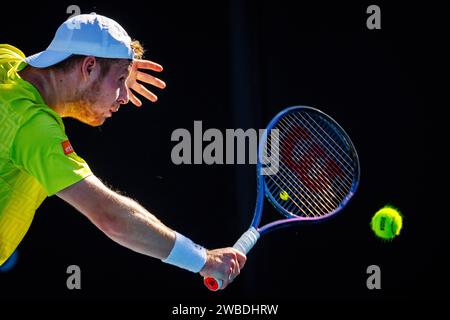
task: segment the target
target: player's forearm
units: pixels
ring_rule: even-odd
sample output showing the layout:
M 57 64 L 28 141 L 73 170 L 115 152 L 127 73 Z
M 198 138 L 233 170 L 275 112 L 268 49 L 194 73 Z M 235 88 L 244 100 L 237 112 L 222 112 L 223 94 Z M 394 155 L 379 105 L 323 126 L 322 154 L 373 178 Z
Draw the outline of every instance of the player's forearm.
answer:
M 104 211 L 108 222 L 103 224 L 105 227 L 105 232 L 110 238 L 123 245 L 135 251 L 160 259 L 165 262 L 193 272 L 199 272 L 205 267 L 207 260 L 207 250 L 196 244 L 188 238 L 181 234 L 174 231 L 167 227 L 154 216 L 135 201 L 131 199 L 110 191 Z
M 135 201 L 129 198 L 122 196 L 106 187 L 96 176 L 92 175 L 58 192 L 58 196 L 65 200 L 82 213 L 101 230 L 113 240 L 132 250 L 160 259 L 164 262 L 194 272 L 199 272 L 205 265 L 207 258 L 207 250 L 196 244 L 188 238 L 170 229 Z
M 120 244 L 137 252 L 160 259 L 166 258 L 173 247 L 175 240 L 175 232 L 166 226 L 153 215 L 135 201 L 127 197 L 114 193 L 109 198 L 105 206 L 105 214 L 109 217 L 107 225 L 103 231 L 112 239 Z

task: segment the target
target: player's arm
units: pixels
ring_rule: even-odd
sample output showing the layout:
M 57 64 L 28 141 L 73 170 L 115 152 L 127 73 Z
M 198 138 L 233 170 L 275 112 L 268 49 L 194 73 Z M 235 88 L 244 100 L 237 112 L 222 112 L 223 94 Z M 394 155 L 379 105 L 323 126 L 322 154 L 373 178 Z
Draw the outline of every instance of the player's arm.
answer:
M 245 256 L 231 248 L 208 250 L 203 249 L 204 253 L 188 239 L 166 226 L 152 214 L 135 201 L 108 189 L 96 176 L 92 175 L 80 181 L 57 193 L 58 196 L 70 204 L 83 214 L 94 224 L 110 238 L 120 244 L 137 252 L 160 259 L 166 262 L 185 268 L 191 268 L 191 271 L 199 272 L 204 276 L 212 276 L 226 280 L 223 288 L 238 275 L 245 262 Z M 201 254 L 205 254 L 203 263 Z
M 70 204 L 83 214 L 95 225 L 109 237 L 115 241 L 133 250 L 156 258 L 163 259 L 167 257 L 175 241 L 175 233 L 160 222 L 157 218 L 131 199 L 123 196 L 109 189 L 96 176 L 92 175 L 57 193 L 58 196 Z

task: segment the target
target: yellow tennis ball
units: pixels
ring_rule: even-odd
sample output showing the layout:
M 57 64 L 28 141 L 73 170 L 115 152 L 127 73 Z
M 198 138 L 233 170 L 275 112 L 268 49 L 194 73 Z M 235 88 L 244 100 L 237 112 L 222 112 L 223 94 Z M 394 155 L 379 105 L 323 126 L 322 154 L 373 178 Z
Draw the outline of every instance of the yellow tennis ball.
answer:
M 399 235 L 403 224 L 402 220 L 402 216 L 399 211 L 399 210 L 391 206 L 385 206 L 376 212 L 374 216 L 372 217 L 370 225 L 376 236 L 386 240 L 391 240 L 395 237 Z
M 280 192 L 279 196 L 281 199 L 285 201 L 289 199 L 289 194 L 285 191 L 281 191 L 283 192 Z

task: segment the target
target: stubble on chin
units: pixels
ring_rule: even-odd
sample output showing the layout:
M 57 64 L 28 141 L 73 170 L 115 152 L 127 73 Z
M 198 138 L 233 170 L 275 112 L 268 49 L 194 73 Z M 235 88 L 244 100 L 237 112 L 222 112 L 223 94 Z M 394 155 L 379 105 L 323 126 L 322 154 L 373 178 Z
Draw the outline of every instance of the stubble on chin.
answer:
M 76 109 L 73 117 L 81 122 L 94 127 L 102 125 L 106 119 L 102 116 L 94 111 L 94 107 L 97 101 L 99 86 L 95 84 L 91 89 L 81 94 L 80 98 L 76 104 Z

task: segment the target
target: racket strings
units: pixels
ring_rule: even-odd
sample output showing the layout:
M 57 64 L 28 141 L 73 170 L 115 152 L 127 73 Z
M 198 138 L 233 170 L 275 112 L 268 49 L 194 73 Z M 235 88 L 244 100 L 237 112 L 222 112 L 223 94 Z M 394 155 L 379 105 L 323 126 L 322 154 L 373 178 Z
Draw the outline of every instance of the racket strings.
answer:
M 278 179 L 278 183 L 274 176 L 278 173 L 271 169 L 271 172 L 275 174 L 270 176 L 269 177 L 276 186 L 276 187 L 272 184 L 268 185 L 269 190 L 273 195 L 277 186 L 278 188 L 278 192 L 286 191 L 290 191 L 289 196 L 292 201 L 295 205 L 304 215 L 309 216 L 311 215 L 316 216 L 317 208 L 310 208 L 311 206 L 304 202 L 301 197 L 298 196 L 299 192 L 296 190 L 301 189 L 308 198 L 311 198 L 308 200 L 313 200 L 309 195 L 307 191 L 303 187 L 299 185 L 292 179 L 288 179 L 289 175 L 289 171 L 286 175 L 281 174 L 284 179 Z M 281 166 L 278 170 L 279 173 L 281 169 L 283 172 L 287 172 Z M 288 209 L 292 212 L 292 204 Z M 298 200 L 296 201 L 292 200 L 292 196 Z M 296 202 L 298 201 L 301 205 Z
M 325 167 L 324 171 L 324 166 L 320 166 L 316 161 L 311 161 L 308 169 L 295 163 L 294 164 L 288 155 L 285 160 L 292 166 L 303 174 L 305 177 L 309 176 L 309 171 L 313 171 L 315 175 L 316 180 L 314 183 L 323 188 L 328 188 L 334 182 L 329 178 L 335 176 L 340 177 L 337 171 L 331 172 Z M 307 144 L 308 150 L 313 151 L 312 155 L 316 156 L 317 159 L 323 157 L 323 153 L 316 152 L 311 146 L 312 145 Z M 305 156 L 294 149 L 291 151 L 299 158 Z M 344 182 L 337 178 L 339 184 L 346 189 L 347 187 Z M 345 196 L 346 192 L 341 192 L 340 193 L 341 189 L 336 189 L 341 196 Z M 319 174 L 323 172 L 328 174 Z
M 331 207 L 324 208 L 312 207 L 311 204 L 314 200 L 309 196 L 307 191 L 300 186 L 294 186 L 289 181 L 289 185 L 294 187 L 293 191 L 286 183 L 287 180 L 278 179 L 278 181 L 272 178 L 273 176 L 269 177 L 272 180 L 273 184 L 268 185 L 269 190 L 273 195 L 278 189 L 278 192 L 283 191 L 290 191 L 289 196 L 289 202 L 283 206 L 290 212 L 294 212 L 292 209 L 296 207 L 300 213 L 293 213 L 297 215 L 301 214 L 308 217 L 312 216 L 316 217 L 318 212 L 319 216 L 333 210 Z M 297 191 L 299 188 L 302 189 L 303 193 L 306 197 L 310 198 L 309 200 L 299 196 L 299 192 Z M 323 201 L 322 203 L 324 207 L 326 206 Z M 293 196 L 297 201 L 292 198 Z M 281 182 L 281 186 L 279 182 Z M 315 202 L 316 204 L 319 202 Z
M 354 169 L 353 163 L 349 163 L 346 159 L 346 157 L 350 159 L 351 162 L 351 157 L 349 156 L 347 151 L 343 150 L 340 145 L 340 143 L 336 142 L 323 127 L 324 126 L 319 125 L 308 113 L 305 113 L 316 125 L 328 138 L 328 139 L 325 138 L 320 141 L 322 141 L 327 143 L 332 150 L 334 155 L 335 155 L 339 156 L 342 160 L 341 162 L 337 157 L 336 160 L 337 160 L 352 178 L 353 175 L 353 167 Z M 316 131 L 316 133 L 322 137 L 324 137 L 319 133 L 318 133 L 316 129 L 311 124 L 311 128 Z M 334 146 L 338 147 L 340 150 L 340 152 L 335 149 Z M 304 119 L 301 113 L 298 114 Z M 306 124 L 310 124 L 310 122 L 306 121 Z M 334 144 L 330 144 L 330 139 L 333 143 Z M 293 116 L 296 117 L 295 113 Z M 348 169 L 351 168 L 352 170 Z M 352 180 L 351 177 L 350 180 Z
M 308 130 L 309 134 L 307 136 L 306 133 L 298 136 L 298 131 L 294 131 L 294 135 L 301 141 L 305 143 L 308 148 L 313 152 L 316 157 L 321 158 L 325 158 L 334 161 L 340 165 L 339 168 L 343 168 L 344 164 L 336 157 L 332 157 L 329 155 L 336 155 L 326 147 L 321 140 L 311 133 L 311 132 L 308 128 L 307 124 L 301 121 L 300 121 L 304 128 Z M 343 175 L 343 178 L 346 178 L 347 182 L 351 183 L 352 180 L 347 175 Z M 329 169 L 335 169 L 333 173 L 336 175 L 336 171 L 337 167 L 333 167 Z M 288 123 L 288 127 L 292 128 L 292 124 Z M 314 139 L 310 139 L 311 136 Z M 332 148 L 334 151 L 336 149 Z M 336 176 L 341 176 L 340 174 Z M 338 179 L 341 181 L 343 179 Z
M 339 179 L 339 172 L 335 171 L 341 169 L 332 169 L 334 168 L 325 162 L 325 160 L 320 160 L 321 154 L 317 154 L 313 151 L 312 155 L 316 156 L 316 160 L 308 165 L 304 166 L 298 165 L 296 162 L 295 166 L 289 165 L 292 161 L 287 156 L 287 162 L 288 166 L 294 169 L 301 180 L 304 180 L 304 184 L 309 187 L 313 194 L 323 195 L 322 200 L 324 196 L 333 206 L 337 206 L 340 202 L 339 198 L 343 199 L 346 194 L 346 190 L 351 186 L 347 186 L 345 182 Z M 293 154 L 299 154 L 295 150 Z M 311 156 L 311 154 L 307 155 Z
M 316 161 L 312 161 L 308 169 L 295 163 L 288 157 L 286 157 L 287 163 L 289 163 L 291 168 L 293 167 L 302 174 L 302 176 L 306 177 L 317 187 L 328 188 L 333 182 L 330 177 L 339 175 L 336 171 L 332 172 L 328 170 L 324 170 L 324 166 L 319 166 Z M 294 149 L 292 151 L 299 159 L 304 156 Z M 339 184 L 345 188 L 344 182 L 337 178 Z M 311 154 L 317 157 L 317 158 L 321 158 L 321 154 L 316 153 Z M 311 179 L 310 172 L 314 173 L 315 180 L 314 181 Z M 337 189 L 338 193 L 345 196 L 345 193 L 341 193 L 339 188 Z M 327 174 L 319 174 L 323 172 Z M 292 174 L 296 174 L 293 171 Z
M 290 169 L 282 165 L 278 170 L 282 172 L 281 174 L 282 178 L 278 177 L 277 178 L 282 181 L 288 181 L 290 186 L 294 187 L 294 190 L 288 189 L 293 194 L 297 196 L 298 190 L 302 190 L 302 195 L 309 199 L 307 200 L 316 204 L 320 202 L 324 206 L 325 211 L 320 212 L 325 214 L 330 211 L 337 207 L 338 203 L 332 200 L 337 197 L 330 197 L 318 192 L 311 192 L 311 190 L 305 186 L 305 188 L 295 180 L 291 178 L 286 178 L 296 174 Z M 268 178 L 274 180 L 274 176 L 270 176 L 272 177 Z M 314 210 L 309 211 L 314 214 Z M 317 207 L 313 208 L 317 211 Z M 286 191 L 283 188 L 282 191 Z M 293 183 L 289 182 L 292 181 Z
M 289 197 L 294 196 L 303 206 L 307 211 L 304 210 L 300 207 L 298 208 L 304 215 L 308 216 L 312 215 L 316 216 L 317 209 L 320 211 L 319 215 L 325 214 L 333 210 L 337 207 L 338 203 L 332 200 L 328 197 L 324 197 L 319 193 L 312 192 L 307 188 L 298 183 L 296 179 L 290 178 L 297 175 L 287 166 L 281 164 L 278 169 L 278 173 L 271 169 L 272 175 L 266 177 L 271 180 L 279 187 L 280 191 L 290 191 Z M 298 190 L 301 190 L 301 194 L 305 197 L 308 204 L 301 200 Z M 276 182 L 276 178 L 284 186 L 282 187 Z M 273 193 L 271 186 L 268 186 L 271 192 Z M 279 172 L 281 177 L 277 176 Z M 322 207 L 317 206 L 320 203 Z M 315 206 L 310 205 L 315 203 Z M 279 152 L 279 149 L 275 151 Z
M 291 189 L 284 183 L 283 182 L 284 186 L 279 185 L 276 180 L 272 180 L 273 183 L 277 186 L 279 190 L 288 190 L 292 193 L 290 193 L 290 200 L 291 206 L 287 209 L 291 212 L 292 212 L 292 208 L 293 206 L 297 207 L 299 211 L 301 211 L 304 215 L 309 216 L 311 215 L 307 212 L 306 213 L 304 208 L 308 208 L 308 205 L 305 203 L 303 201 L 300 197 L 298 197 L 297 193 Z M 271 185 L 267 187 L 269 187 L 269 191 L 273 194 L 274 185 Z M 316 216 L 312 210 L 308 210 L 314 215 L 312 216 Z M 294 196 L 297 200 L 297 201 L 295 201 L 291 196 Z
M 353 177 L 353 173 L 346 167 L 351 165 L 345 160 L 344 155 L 348 157 L 348 153 L 345 153 L 336 141 L 330 137 L 323 127 L 318 124 L 315 120 L 311 118 L 316 124 L 329 138 L 334 143 L 332 144 L 315 129 L 312 125 L 308 126 L 309 122 L 302 121 L 297 118 L 302 125 L 309 131 L 309 137 L 304 135 L 300 137 L 303 141 L 307 141 L 310 136 L 313 137 L 315 143 L 310 143 L 315 154 L 318 157 L 324 157 L 330 160 L 335 161 L 340 165 L 339 167 L 331 166 L 332 171 L 334 169 L 334 174 L 338 177 L 342 176 L 347 183 L 352 184 L 352 179 L 353 178 L 346 174 L 345 175 L 337 174 L 336 170 L 341 169 L 346 170 Z M 338 152 L 332 145 L 338 146 L 342 152 Z M 309 127 L 315 131 L 318 134 L 316 135 L 312 133 Z M 324 143 L 324 140 L 328 144 L 328 148 Z M 323 147 L 326 150 L 318 150 Z M 288 121 L 288 126 L 292 127 L 289 123 Z M 340 178 L 339 181 L 344 182 Z M 329 156 L 333 154 L 333 157 Z M 338 158 L 340 157 L 343 161 Z M 318 138 L 317 135 L 321 137 Z M 296 116 L 295 114 L 292 116 Z
M 290 201 L 286 203 L 279 203 L 284 207 L 288 206 L 290 213 L 295 206 L 303 215 L 317 214 L 322 215 L 335 210 L 346 196 L 352 185 L 352 180 L 344 171 L 350 172 L 349 168 L 354 168 L 344 156 L 351 160 L 351 158 L 328 132 L 308 114 L 313 123 L 300 114 L 301 119 L 294 114 L 290 118 L 284 116 L 277 125 L 282 129 L 282 144 L 278 138 L 278 144 L 285 153 L 290 151 L 290 155 L 294 155 L 298 159 L 307 158 L 307 168 L 301 166 L 288 156 L 283 158 L 277 172 L 270 168 L 272 174 L 265 177 L 272 182 L 268 184 L 269 190 L 273 195 L 275 190 L 278 186 L 279 191 L 289 191 Z M 286 139 L 289 144 L 289 137 L 294 137 L 297 143 L 291 151 L 289 146 L 285 147 Z M 305 177 L 309 177 L 309 184 L 292 178 L 297 176 L 297 172 Z M 265 145 L 275 146 L 269 138 Z M 313 156 L 317 159 L 322 159 L 322 164 L 310 158 Z M 298 130 L 299 124 L 309 132 Z M 311 170 L 314 174 L 314 182 L 310 176 Z M 302 148 L 308 151 L 306 155 L 301 152 Z M 302 141 L 301 149 L 297 146 Z M 321 192 L 316 191 L 319 186 Z M 327 164 L 335 165 L 324 165 L 323 160 Z M 315 127 L 320 129 L 321 133 Z
M 271 181 L 276 184 L 280 192 L 285 191 L 290 191 L 289 196 L 301 213 L 307 216 L 316 216 L 316 213 L 323 215 L 333 211 L 338 206 L 337 202 L 332 200 L 329 196 L 322 195 L 316 192 L 311 192 L 308 188 L 300 186 L 295 180 L 288 178 L 288 177 L 294 174 L 289 168 L 284 169 L 283 165 L 278 169 L 278 173 L 282 176 L 281 178 L 276 175 L 267 176 Z M 273 185 L 269 184 L 268 187 L 272 194 L 274 193 Z M 302 206 L 292 199 L 293 195 Z M 272 168 L 271 173 L 276 173 Z M 286 208 L 290 211 L 293 208 Z M 333 194 L 333 199 L 337 198 Z M 299 189 L 301 192 L 301 197 L 298 195 L 300 194 Z M 277 180 L 273 177 L 279 178 Z M 299 213 L 293 213 L 297 215 Z
M 333 210 L 337 207 L 338 203 L 331 201 L 327 198 L 322 197 L 319 193 L 315 193 L 311 192 L 300 184 L 294 179 L 290 178 L 297 175 L 293 171 L 283 165 L 278 167 L 278 172 L 280 172 L 281 177 L 277 176 L 277 172 L 270 168 L 273 175 L 268 176 L 269 180 L 270 179 L 280 187 L 280 191 L 285 191 L 287 190 L 291 192 L 291 196 L 293 195 L 307 208 L 309 212 L 316 216 L 317 206 L 313 208 L 309 208 L 312 206 L 306 204 L 299 198 L 298 194 L 299 194 L 298 190 L 301 190 L 303 195 L 307 197 L 308 203 L 321 203 L 324 207 L 321 213 L 325 214 Z M 281 184 L 285 186 L 282 188 L 276 181 L 275 178 L 277 178 Z M 304 215 L 305 213 L 308 217 L 309 214 L 303 210 Z M 269 190 L 273 193 L 270 185 Z M 290 186 L 294 188 L 295 189 L 291 189 Z M 303 209 L 299 208 L 301 212 Z M 279 149 L 275 151 L 279 152 Z M 285 183 L 287 182 L 289 186 Z
M 318 139 L 316 135 L 313 135 L 314 139 L 324 147 L 328 152 L 326 154 L 328 158 L 330 154 L 334 157 L 331 159 L 339 164 L 339 168 L 332 166 L 332 168 L 341 170 L 347 172 L 343 172 L 340 175 L 339 173 L 337 181 L 340 183 L 344 190 L 344 197 L 347 193 L 353 183 L 354 170 L 354 166 L 349 163 L 346 158 L 353 162 L 351 158 L 347 152 L 341 148 L 340 143 L 336 142 L 336 140 L 332 138 L 324 128 L 323 126 L 318 124 L 310 115 L 306 113 L 306 114 L 326 136 L 321 135 L 311 123 L 311 129 L 315 131 L 319 137 Z M 335 146 L 341 150 L 336 150 Z M 309 123 L 309 122 L 306 123 L 307 128 Z M 329 143 L 331 139 L 332 143 Z M 342 177 L 343 179 L 338 178 Z M 350 171 L 349 166 L 351 169 Z
M 341 170 L 336 166 L 325 166 L 325 171 L 323 166 L 319 166 L 320 164 L 316 161 L 311 161 L 310 168 L 308 169 L 314 169 L 315 176 L 321 181 L 330 184 L 334 183 L 330 179 L 338 178 L 335 180 L 340 184 L 343 189 L 347 189 L 351 185 L 352 181 L 347 176 L 346 182 L 350 184 L 347 186 L 344 180 L 340 179 L 341 175 L 337 170 Z M 299 140 L 305 142 L 307 148 L 317 159 L 324 158 L 326 162 L 328 160 L 335 161 L 321 149 L 320 151 L 315 143 L 308 141 L 309 139 L 305 135 L 299 136 L 294 131 L 294 136 Z M 294 149 L 293 152 L 300 158 L 305 156 Z M 325 172 L 328 174 L 324 175 L 319 174 L 321 172 Z M 348 192 L 344 191 L 344 195 Z M 287 126 L 291 127 L 290 125 Z
M 295 188 L 295 191 L 292 191 L 284 182 L 282 187 L 275 179 L 271 181 L 277 186 L 271 185 L 269 188 L 272 194 L 275 192 L 276 187 L 278 187 L 278 192 L 287 190 L 292 192 L 289 193 L 289 200 L 292 200 L 286 203 L 288 204 L 283 205 L 288 211 L 296 215 L 301 215 L 309 217 L 314 216 L 315 218 L 318 214 L 320 216 L 328 212 L 333 210 L 323 202 L 321 202 L 325 208 L 321 208 L 317 206 L 313 207 L 311 205 L 311 199 L 307 192 L 307 191 L 300 187 L 304 191 L 303 195 L 306 195 L 307 198 L 310 198 L 309 200 L 304 197 L 298 197 L 298 188 Z M 296 208 L 298 209 L 299 213 L 292 211 Z M 293 195 L 298 201 L 294 201 L 292 198 Z M 290 204 L 291 202 L 295 205 Z

